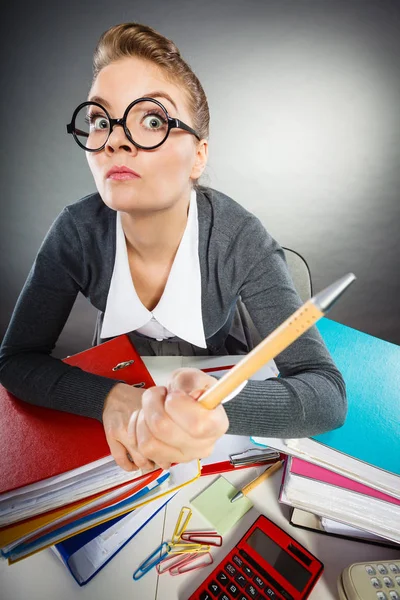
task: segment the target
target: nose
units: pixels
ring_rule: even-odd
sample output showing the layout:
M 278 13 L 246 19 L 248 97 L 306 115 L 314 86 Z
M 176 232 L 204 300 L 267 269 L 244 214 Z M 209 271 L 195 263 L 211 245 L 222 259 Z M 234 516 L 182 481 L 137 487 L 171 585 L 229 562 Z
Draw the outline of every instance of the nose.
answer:
M 128 152 L 137 152 L 138 149 L 136 147 L 127 137 L 124 130 L 122 123 L 115 123 L 107 141 L 105 146 L 105 150 L 111 154 L 119 149 L 124 150 Z

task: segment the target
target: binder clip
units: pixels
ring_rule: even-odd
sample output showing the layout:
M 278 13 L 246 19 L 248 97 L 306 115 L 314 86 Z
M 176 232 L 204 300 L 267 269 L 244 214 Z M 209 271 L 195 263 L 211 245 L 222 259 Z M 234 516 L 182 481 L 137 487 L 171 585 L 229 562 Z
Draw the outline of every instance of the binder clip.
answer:
M 273 462 L 280 458 L 280 453 L 274 449 L 266 448 L 249 448 L 242 452 L 229 455 L 230 463 L 235 467 L 247 465 L 255 463 Z
M 182 541 L 204 544 L 211 546 L 218 547 L 222 546 L 222 536 L 215 531 L 184 531 L 181 536 Z
M 143 577 L 146 573 L 163 560 L 167 557 L 169 552 L 170 546 L 167 542 L 163 542 L 138 568 L 133 575 L 133 579 L 136 581 Z

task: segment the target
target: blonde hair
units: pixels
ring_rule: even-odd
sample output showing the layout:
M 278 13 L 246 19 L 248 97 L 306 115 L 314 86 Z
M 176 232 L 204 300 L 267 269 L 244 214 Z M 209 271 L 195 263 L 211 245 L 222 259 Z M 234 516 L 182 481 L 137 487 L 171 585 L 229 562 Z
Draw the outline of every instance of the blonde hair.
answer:
M 95 79 L 100 71 L 111 63 L 119 59 L 127 57 L 135 57 L 149 61 L 158 66 L 169 80 L 182 86 L 186 94 L 189 108 L 193 121 L 193 127 L 202 139 L 208 139 L 209 131 L 209 109 L 206 95 L 200 82 L 189 66 L 182 58 L 179 50 L 173 42 L 150 27 L 133 22 L 113 26 L 102 34 L 95 49 L 93 60 L 93 79 Z

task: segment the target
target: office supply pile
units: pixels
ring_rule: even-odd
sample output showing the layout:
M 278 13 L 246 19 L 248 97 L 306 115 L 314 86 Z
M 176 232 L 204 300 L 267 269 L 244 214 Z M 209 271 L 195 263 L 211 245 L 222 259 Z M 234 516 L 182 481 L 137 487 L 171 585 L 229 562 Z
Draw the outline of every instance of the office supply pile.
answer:
M 50 546 L 62 560 L 78 583 L 84 585 L 150 520 L 181 487 L 195 480 L 202 474 L 213 474 L 272 462 L 280 455 L 275 451 L 253 447 L 248 438 L 240 436 L 225 436 L 216 446 L 215 453 L 205 461 L 203 473 L 198 461 L 174 466 L 168 471 L 156 469 L 150 473 L 127 472 L 118 467 L 111 456 L 101 423 L 93 419 L 30 404 L 16 398 L 0 386 L 0 437 L 3 443 L 0 465 L 0 554 L 12 564 Z M 67 363 L 94 373 L 146 388 L 161 382 L 178 364 L 182 357 L 140 357 L 127 336 L 123 335 L 110 341 L 65 359 Z M 193 357 L 193 366 L 223 373 L 242 357 Z M 257 377 L 273 376 L 274 372 L 267 366 Z M 168 359 L 154 362 L 153 358 Z
M 125 471 L 117 466 L 110 453 L 102 424 L 96 420 L 34 405 L 19 400 L 0 387 L 0 438 L 3 442 L 0 466 L 0 552 L 10 564 L 91 528 L 113 521 L 115 527 L 122 516 L 159 498 L 165 501 L 179 489 L 200 476 L 199 461 L 174 466 L 167 471 L 157 468 L 151 472 Z M 121 336 L 106 343 L 66 359 L 69 364 L 134 385 L 143 383 L 146 388 L 156 384 L 127 336 Z M 140 526 L 139 513 L 135 512 L 136 525 Z
M 174 576 L 186 573 L 190 571 L 197 570 L 213 563 L 213 558 L 210 552 L 212 546 L 216 547 L 222 545 L 222 536 L 215 531 L 204 530 L 188 531 L 187 527 L 192 516 L 192 512 L 190 508 L 183 506 L 180 512 L 170 542 L 164 542 L 147 558 L 140 565 L 133 574 L 133 579 L 138 580 L 155 567 L 159 575 L 167 573 Z
M 344 425 L 337 429 L 311 438 L 297 439 L 253 438 L 254 443 L 273 448 L 289 455 L 284 474 L 279 500 L 293 507 L 292 524 L 327 533 L 390 546 L 400 544 L 400 414 L 399 410 L 400 392 L 400 347 L 325 318 L 318 323 L 318 328 L 336 364 L 345 379 L 348 401 L 348 413 Z

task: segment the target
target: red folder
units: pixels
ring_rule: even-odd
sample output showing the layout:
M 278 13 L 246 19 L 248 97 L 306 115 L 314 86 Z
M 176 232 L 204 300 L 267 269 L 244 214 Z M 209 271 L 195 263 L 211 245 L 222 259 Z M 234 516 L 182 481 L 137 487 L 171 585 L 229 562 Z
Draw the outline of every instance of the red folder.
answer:
M 110 455 L 102 424 L 97 420 L 64 412 L 32 405 L 18 399 L 0 385 L 0 495 L 5 493 L 77 468 Z M 124 381 L 132 385 L 145 383 L 142 387 L 147 388 L 156 385 L 139 355 L 126 334 L 109 341 L 67 358 L 63 361 L 92 373 Z

